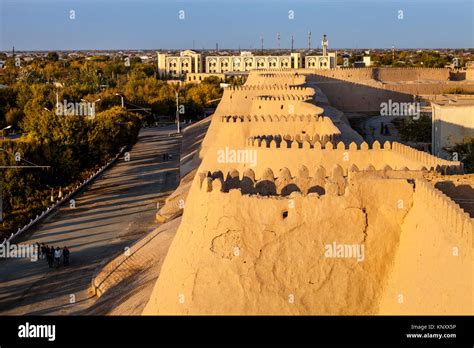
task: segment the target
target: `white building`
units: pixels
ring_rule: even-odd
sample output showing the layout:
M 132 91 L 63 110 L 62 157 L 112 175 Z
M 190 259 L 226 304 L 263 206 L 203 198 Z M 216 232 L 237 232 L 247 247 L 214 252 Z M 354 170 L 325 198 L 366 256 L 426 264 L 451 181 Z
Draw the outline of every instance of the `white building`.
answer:
M 183 77 L 188 73 L 198 73 L 202 72 L 202 55 L 191 50 L 186 50 L 181 52 L 179 56 L 173 56 L 163 53 L 158 53 L 158 70 L 160 77 L 175 77 L 179 78 Z
M 453 155 L 445 151 L 457 144 L 463 143 L 466 140 L 474 138 L 474 98 L 471 96 L 455 95 L 448 95 L 445 100 L 432 102 L 432 154 L 439 157 L 445 158 L 449 158 Z
M 255 56 L 250 52 L 243 52 L 239 55 L 227 56 L 210 56 L 206 57 L 206 73 L 215 73 L 238 72 L 246 72 L 255 69 L 278 69 L 293 68 L 297 69 L 302 67 L 301 53 L 291 53 L 290 55 L 274 56 Z

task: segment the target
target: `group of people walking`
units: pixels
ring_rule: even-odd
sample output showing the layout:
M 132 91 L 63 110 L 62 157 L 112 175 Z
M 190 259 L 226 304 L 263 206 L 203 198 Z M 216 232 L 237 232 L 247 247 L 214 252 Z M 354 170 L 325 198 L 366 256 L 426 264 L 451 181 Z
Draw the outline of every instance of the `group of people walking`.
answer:
M 65 245 L 62 249 L 58 247 L 51 246 L 45 245 L 43 242 L 40 246 L 38 242 L 37 244 L 39 252 L 39 258 L 47 261 L 50 268 L 56 267 L 57 268 L 61 266 L 61 264 L 65 266 L 69 266 L 69 261 L 70 251 Z

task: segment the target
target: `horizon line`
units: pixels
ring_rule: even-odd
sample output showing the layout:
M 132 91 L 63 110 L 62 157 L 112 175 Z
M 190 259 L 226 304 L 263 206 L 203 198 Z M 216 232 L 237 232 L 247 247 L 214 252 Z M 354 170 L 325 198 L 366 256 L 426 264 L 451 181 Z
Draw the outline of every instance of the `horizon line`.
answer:
M 19 50 L 15 48 L 15 52 L 19 53 L 26 52 L 52 52 L 56 51 L 65 52 L 104 51 L 102 52 L 111 51 L 183 51 L 187 50 L 198 51 L 216 51 L 215 47 L 211 49 L 203 48 L 91 48 L 69 49 L 23 49 Z M 328 50 L 328 52 L 343 50 L 393 50 L 391 49 L 400 50 L 474 50 L 474 47 L 339 47 Z M 263 50 L 260 48 L 228 48 L 219 48 L 219 51 L 224 51 L 228 50 L 237 51 L 252 51 L 257 52 Z M 309 51 L 322 50 L 322 48 L 301 48 L 295 47 L 292 51 Z M 264 48 L 263 51 L 291 51 L 291 48 Z M 11 53 L 14 45 L 11 50 L 0 50 L 0 53 Z

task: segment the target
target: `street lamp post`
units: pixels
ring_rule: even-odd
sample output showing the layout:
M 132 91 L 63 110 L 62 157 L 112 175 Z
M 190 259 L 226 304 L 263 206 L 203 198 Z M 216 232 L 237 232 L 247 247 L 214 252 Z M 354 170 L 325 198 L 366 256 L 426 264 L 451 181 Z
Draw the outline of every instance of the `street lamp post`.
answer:
M 4 139 L 5 138 L 4 133 L 4 131 L 12 128 L 12 125 L 10 125 L 6 127 L 1 130 L 2 134 L 2 138 Z
M 180 128 L 179 111 L 179 87 L 178 88 L 175 92 L 176 92 L 176 112 L 177 130 L 178 135 L 180 132 Z
M 124 98 L 121 94 L 117 93 L 115 95 L 120 97 L 121 99 L 121 107 L 124 108 Z
M 171 88 L 174 90 L 176 97 L 176 116 L 177 130 L 177 134 L 180 134 L 180 127 L 179 110 L 179 94 L 180 84 L 178 83 L 176 88 L 174 87 Z
M 96 100 L 92 103 L 96 103 L 100 101 L 102 99 L 100 98 Z M 89 102 L 85 100 L 86 99 L 81 99 L 81 101 L 85 102 Z
M 96 117 L 95 116 L 95 103 L 99 103 L 97 102 L 101 101 L 101 98 L 99 98 L 92 102 L 93 105 L 92 108 L 88 105 L 88 111 L 92 114 L 88 115 L 92 118 Z M 81 101 L 85 103 L 90 103 L 84 99 L 81 99 Z

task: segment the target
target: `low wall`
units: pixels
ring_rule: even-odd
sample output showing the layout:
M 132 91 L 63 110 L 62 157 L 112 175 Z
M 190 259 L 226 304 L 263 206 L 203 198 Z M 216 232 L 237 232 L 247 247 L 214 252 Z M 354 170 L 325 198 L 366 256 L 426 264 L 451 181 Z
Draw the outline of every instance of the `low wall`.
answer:
M 450 76 L 450 69 L 446 68 L 373 68 L 374 79 L 384 81 L 391 81 L 395 82 L 402 81 L 427 80 L 432 80 L 445 81 L 449 80 Z
M 211 122 L 212 116 L 206 118 L 185 128 L 182 133 L 182 137 L 180 155 L 180 177 L 183 177 L 191 171 L 199 166 L 201 160 L 199 156 L 199 152 L 201 148 L 202 141 L 203 141 Z
M 450 77 L 450 70 L 446 68 L 390 68 L 369 67 L 365 68 L 345 68 L 329 69 L 325 70 L 321 69 L 305 69 L 305 73 L 314 74 L 314 78 L 318 81 L 326 81 L 328 78 L 335 79 L 347 80 L 356 82 L 368 80 L 372 80 L 392 82 L 427 80 L 448 81 Z
M 390 277 L 380 308 L 383 313 L 399 315 L 472 315 L 474 302 L 473 273 L 473 248 L 472 239 L 474 220 L 466 213 L 452 200 L 423 179 L 417 179 L 413 206 L 406 218 L 402 227 L 400 242 Z
M 94 275 L 91 284 L 91 290 L 95 296 L 100 297 L 110 289 L 120 284 L 125 281 L 129 281 L 130 277 L 136 276 L 137 273 L 145 271 L 151 264 L 161 263 L 166 255 L 166 250 L 171 242 L 171 236 L 167 235 L 166 227 L 177 230 L 181 218 L 179 218 L 168 226 L 163 225 L 151 232 L 131 246 L 130 248 L 122 252 L 112 259 Z
M 331 105 L 340 110 L 346 112 L 380 112 L 381 104 L 390 100 L 397 102 L 413 102 L 414 96 L 410 93 L 389 90 L 385 85 L 379 83 L 378 85 L 374 83 L 370 84 L 365 84 L 352 81 L 333 80 L 325 82 L 314 82 L 326 96 Z
M 388 90 L 405 94 L 420 95 L 427 94 L 425 95 L 448 94 L 453 93 L 456 89 L 460 89 L 466 92 L 470 93 L 474 93 L 474 83 L 470 83 L 466 82 L 458 83 L 450 81 L 444 82 L 428 82 L 408 84 L 383 84 L 383 88 Z

